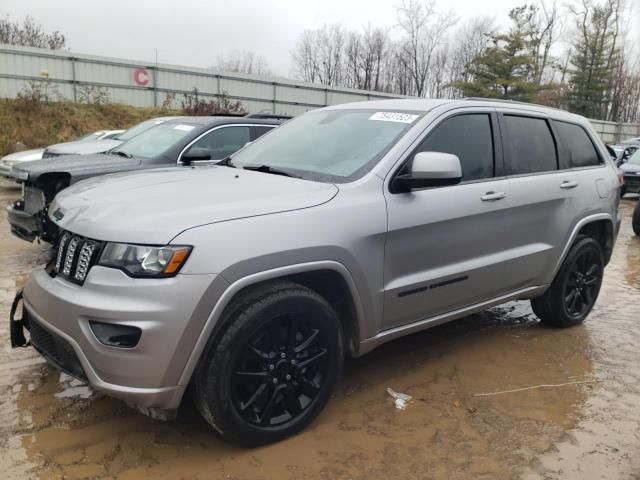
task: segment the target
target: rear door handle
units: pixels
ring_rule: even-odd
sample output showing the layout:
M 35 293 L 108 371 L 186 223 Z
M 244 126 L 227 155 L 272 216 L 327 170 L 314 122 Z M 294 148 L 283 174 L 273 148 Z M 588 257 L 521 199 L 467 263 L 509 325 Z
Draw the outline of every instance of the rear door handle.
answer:
M 499 192 L 489 191 L 484 194 L 481 198 L 482 201 L 495 201 L 503 199 L 507 196 L 505 192 Z
M 578 182 L 565 180 L 560 184 L 560 188 L 565 189 L 570 189 L 574 188 L 578 186 Z

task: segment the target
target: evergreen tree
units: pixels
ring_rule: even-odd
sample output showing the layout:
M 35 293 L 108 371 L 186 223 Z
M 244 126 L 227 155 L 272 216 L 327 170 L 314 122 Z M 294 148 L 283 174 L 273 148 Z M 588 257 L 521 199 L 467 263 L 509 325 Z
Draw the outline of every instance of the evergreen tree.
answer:
M 610 0 L 602 5 L 595 5 L 585 2 L 581 11 L 573 11 L 577 18 L 577 33 L 572 50 L 569 86 L 567 94 L 567 105 L 571 111 L 591 118 L 607 119 L 609 115 L 614 87 L 615 75 L 619 69 L 622 58 L 621 51 L 618 44 L 619 12 L 619 5 L 617 0 Z
M 499 98 L 523 101 L 533 101 L 540 88 L 534 55 L 535 47 L 533 38 L 532 17 L 536 12 L 534 7 L 526 5 L 512 9 L 508 14 L 514 25 L 508 33 L 491 35 L 491 45 L 481 54 L 476 57 L 466 68 L 465 77 L 472 80 L 463 82 L 458 82 L 454 85 L 461 90 L 465 96 L 473 96 L 489 98 Z

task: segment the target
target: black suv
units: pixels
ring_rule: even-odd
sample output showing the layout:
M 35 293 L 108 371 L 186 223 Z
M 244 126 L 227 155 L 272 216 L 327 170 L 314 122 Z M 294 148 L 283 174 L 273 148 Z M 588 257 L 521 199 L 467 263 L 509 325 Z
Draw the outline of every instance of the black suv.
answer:
M 9 221 L 12 233 L 28 242 L 38 238 L 48 242 L 54 241 L 57 228 L 47 217 L 48 206 L 58 192 L 72 184 L 90 177 L 112 173 L 168 166 L 192 165 L 196 163 L 220 161 L 252 141 L 279 125 L 286 117 L 266 115 L 251 115 L 244 117 L 225 116 L 191 117 L 178 117 L 165 121 L 107 152 L 93 155 L 72 155 L 30 162 L 13 168 L 12 174 L 24 184 L 22 198 L 7 207 Z

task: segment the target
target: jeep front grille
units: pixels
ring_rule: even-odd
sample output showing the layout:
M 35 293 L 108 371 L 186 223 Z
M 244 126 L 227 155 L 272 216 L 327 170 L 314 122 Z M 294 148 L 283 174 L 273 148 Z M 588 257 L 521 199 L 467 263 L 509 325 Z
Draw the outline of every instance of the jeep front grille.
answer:
M 64 231 L 59 237 L 56 250 L 54 272 L 77 284 L 83 284 L 90 269 L 97 262 L 103 243 Z

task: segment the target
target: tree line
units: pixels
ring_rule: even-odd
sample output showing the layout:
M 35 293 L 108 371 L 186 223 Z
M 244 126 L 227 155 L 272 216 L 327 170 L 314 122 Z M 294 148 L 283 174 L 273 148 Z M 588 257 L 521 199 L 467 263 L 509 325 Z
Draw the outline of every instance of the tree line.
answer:
M 570 0 L 569 4 L 560 4 L 561 0 L 532 0 L 508 11 L 508 25 L 497 26 L 493 16 L 476 17 L 463 22 L 452 10 L 443 10 L 437 0 L 400 0 L 395 9 L 395 24 L 386 26 L 367 25 L 359 31 L 350 30 L 339 24 L 303 31 L 291 52 L 292 72 L 295 77 L 304 81 L 326 85 L 384 92 L 401 95 L 434 98 L 487 97 L 531 102 L 564 109 L 592 118 L 620 122 L 640 123 L 640 49 L 632 37 L 640 12 L 632 0 Z M 58 31 L 47 32 L 29 16 L 21 22 L 0 18 L 0 43 L 55 49 L 66 47 L 65 36 Z M 214 68 L 247 74 L 272 75 L 265 58 L 256 53 L 233 51 L 219 56 Z
M 499 29 L 493 17 L 478 17 L 462 22 L 454 12 L 441 9 L 436 0 L 402 0 L 396 7 L 395 25 L 385 27 L 368 25 L 360 31 L 353 31 L 337 24 L 303 32 L 291 53 L 294 75 L 301 80 L 327 85 L 379 91 L 402 95 L 432 98 L 489 97 L 531 102 L 564 109 L 592 118 L 622 122 L 640 122 L 640 50 L 634 45 L 630 34 L 639 13 L 623 0 L 575 0 L 568 5 L 560 5 L 558 0 L 535 0 L 512 9 L 508 13 L 509 24 Z

